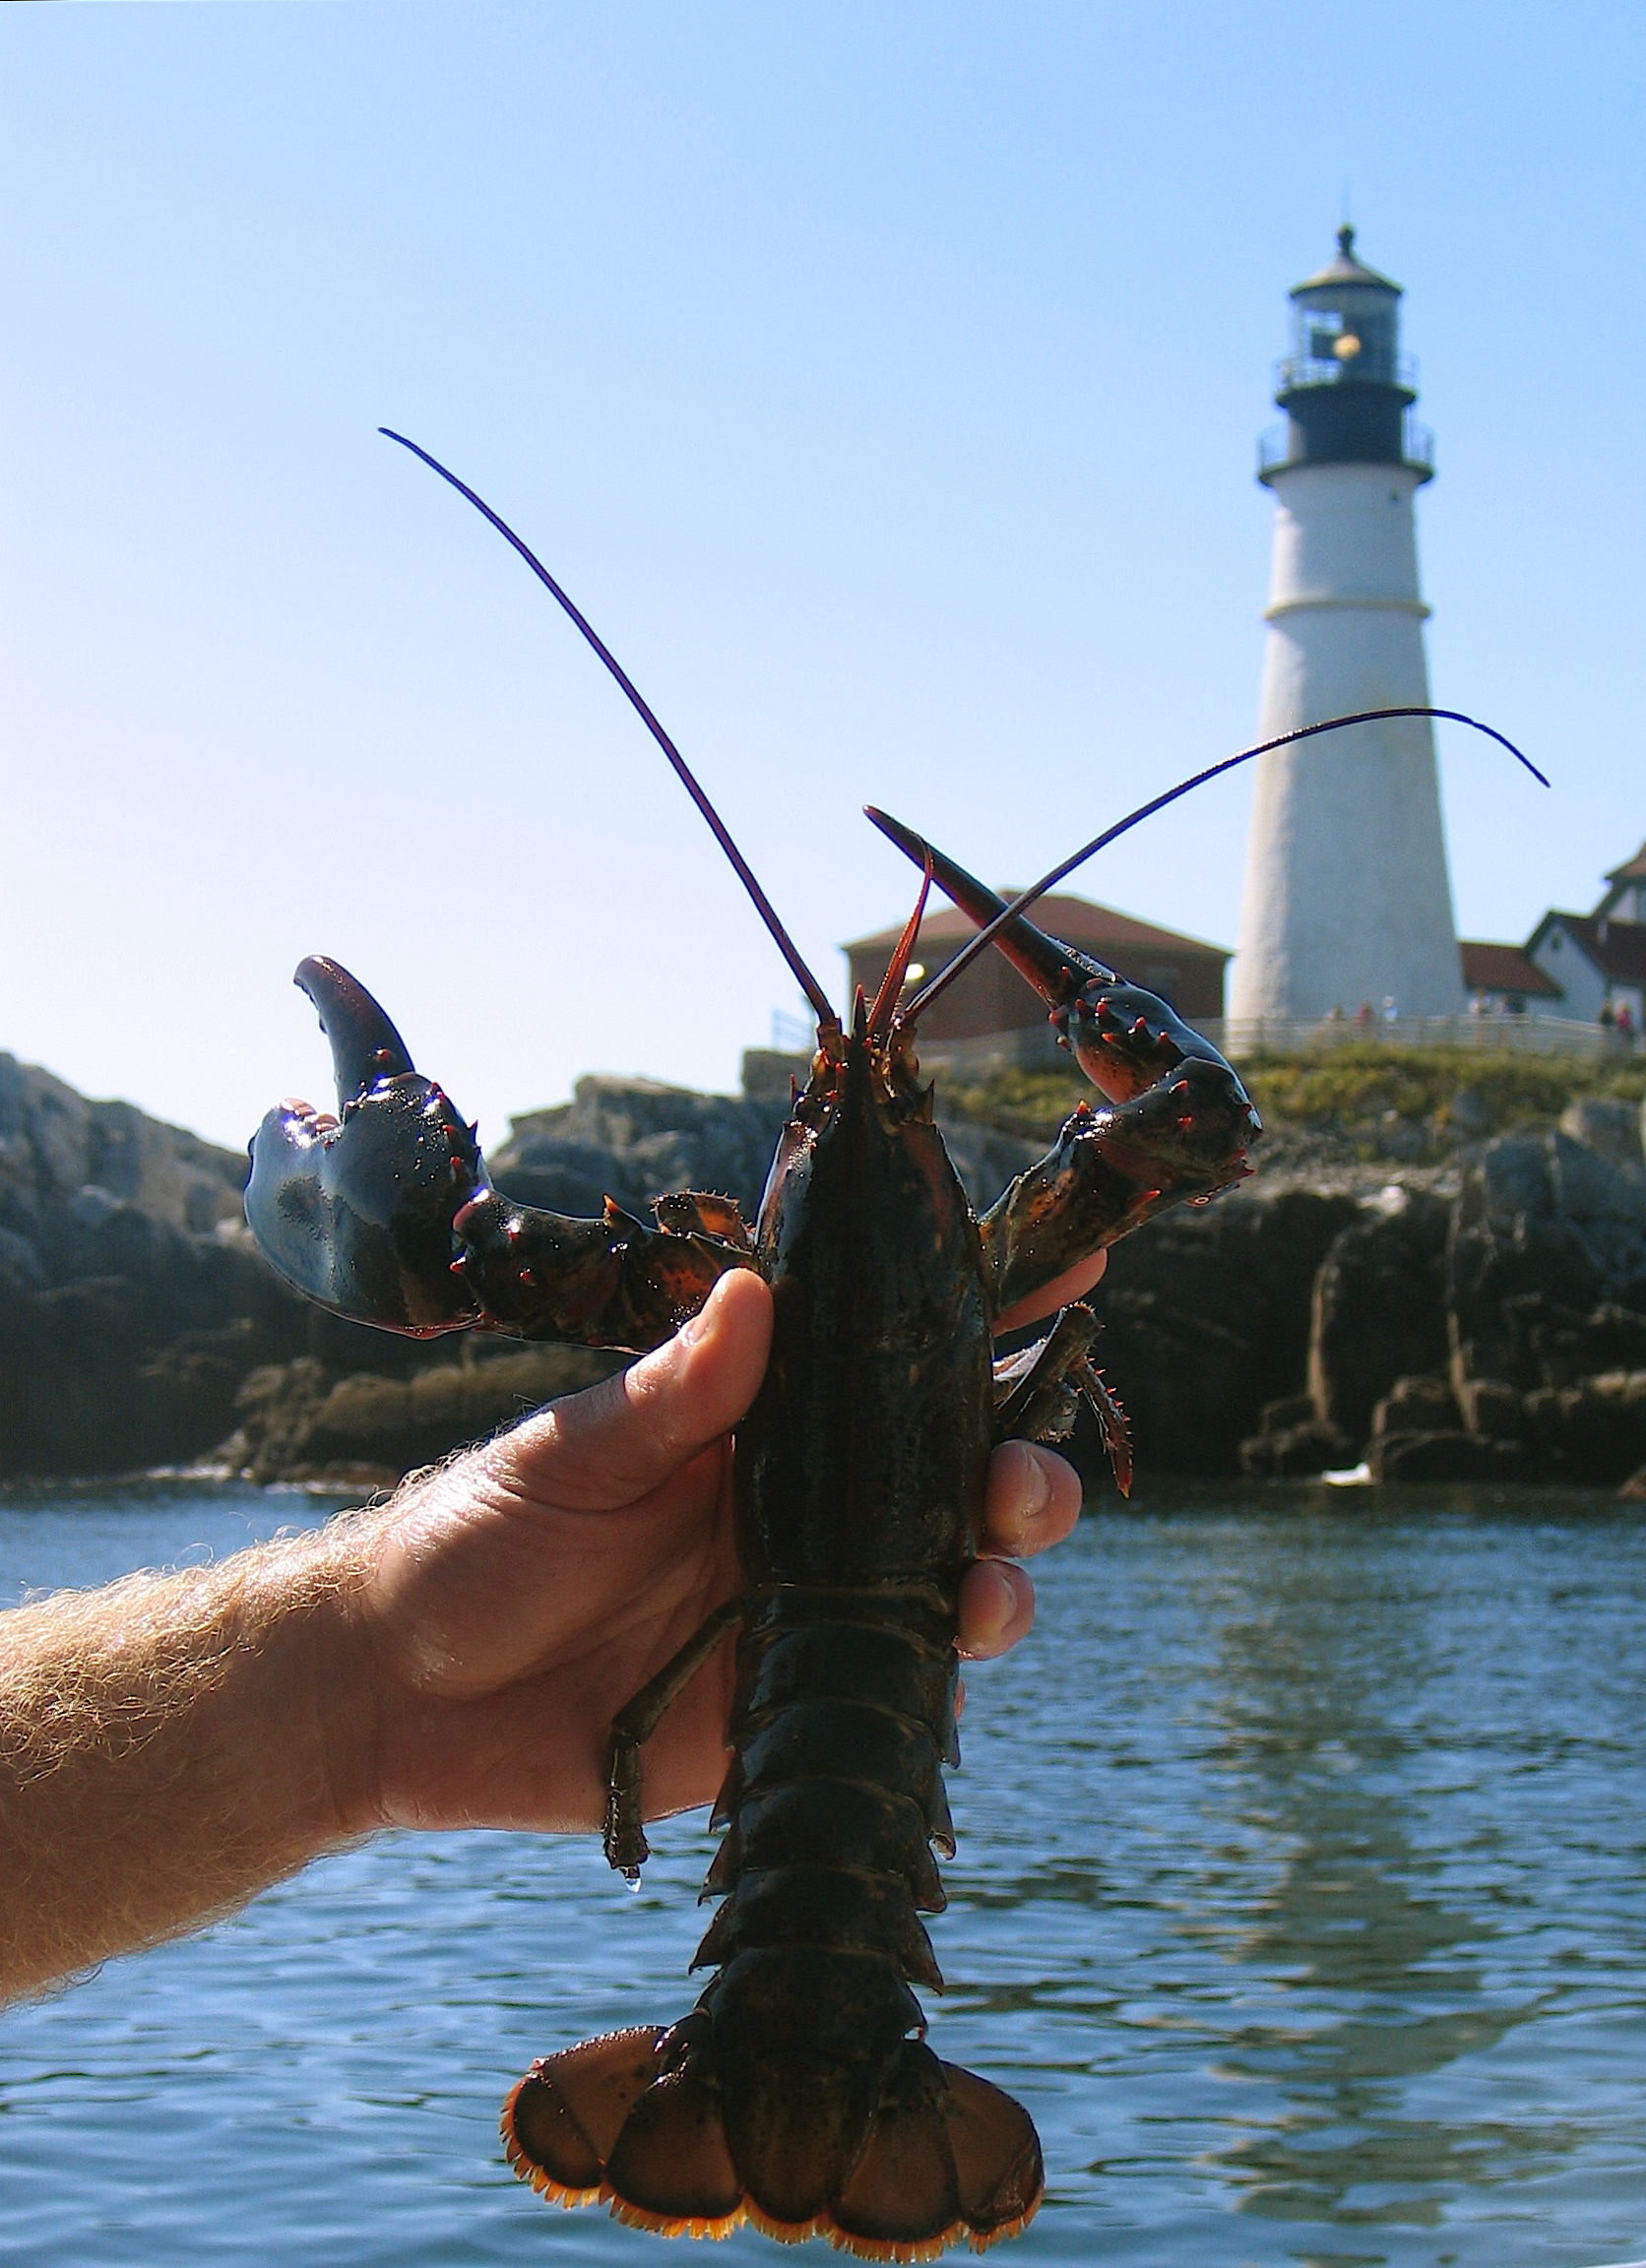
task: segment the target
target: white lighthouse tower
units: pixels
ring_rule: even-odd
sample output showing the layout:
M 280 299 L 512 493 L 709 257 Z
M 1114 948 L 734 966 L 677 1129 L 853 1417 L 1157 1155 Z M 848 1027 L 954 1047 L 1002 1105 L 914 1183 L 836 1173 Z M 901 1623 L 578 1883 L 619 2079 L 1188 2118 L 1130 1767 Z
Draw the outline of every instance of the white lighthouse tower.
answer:
M 1415 531 L 1414 494 L 1432 474 L 1431 437 L 1412 419 L 1416 369 L 1399 351 L 1399 286 L 1355 258 L 1353 228 L 1342 227 L 1336 259 L 1293 290 L 1293 352 L 1278 366 L 1277 404 L 1288 413 L 1285 428 L 1263 440 L 1259 476 L 1276 494 L 1276 520 L 1260 738 L 1347 712 L 1429 702 Z M 1427 719 L 1362 725 L 1259 757 L 1230 1020 L 1314 1020 L 1391 1001 L 1399 1017 L 1459 1015 L 1465 1002 L 1447 873 L 1432 730 Z

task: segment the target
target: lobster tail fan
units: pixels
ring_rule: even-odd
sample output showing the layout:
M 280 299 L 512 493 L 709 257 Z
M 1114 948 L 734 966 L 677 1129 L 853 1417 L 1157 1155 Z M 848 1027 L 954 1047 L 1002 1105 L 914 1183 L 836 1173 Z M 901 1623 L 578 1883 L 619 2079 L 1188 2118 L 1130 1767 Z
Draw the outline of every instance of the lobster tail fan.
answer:
M 874 2063 L 852 2065 L 801 2050 L 730 2057 L 727 2078 L 727 2117 L 748 2217 L 760 2230 L 784 2242 L 830 2232 L 832 2204 L 861 2151 L 878 2097 Z
M 605 2164 L 634 2104 L 657 2078 L 657 2047 L 664 2035 L 664 2027 L 641 2027 L 599 2037 L 536 2063 L 510 2094 L 501 2115 L 500 2128 L 509 2165 L 538 2193 L 567 2206 L 595 2201 L 601 2195 Z
M 818 2054 L 690 2053 L 675 2063 L 662 2028 L 648 2027 L 599 2038 L 536 2063 L 506 2104 L 501 2126 L 510 2165 L 539 2195 L 569 2206 L 603 2199 L 622 2223 L 668 2236 L 722 2237 L 746 2221 L 784 2242 L 819 2236 L 857 2258 L 904 2263 L 929 2260 L 968 2238 L 977 2250 L 1021 2231 L 1039 2206 L 1045 2179 L 1036 2130 L 1023 2108 L 987 2080 L 939 2060 L 921 2042 L 900 2040 L 885 2057 L 852 2062 Z
M 1045 2187 L 1044 2165 L 1038 2136 L 1028 2112 L 1010 2095 L 974 2073 L 946 2062 L 940 2065 L 947 2085 L 945 2116 L 959 2181 L 961 2209 L 977 2250 L 1020 2233 L 1037 2212 Z
M 675 2070 L 653 2086 L 627 2117 L 605 2169 L 605 2189 L 617 2220 L 662 2234 L 717 2236 L 727 2235 L 744 2219 L 743 2188 L 731 2156 L 720 2093 L 708 2080 L 685 2070 Z
M 976 2251 L 1021 2232 L 1038 2209 L 1044 2189 L 1044 2170 L 1038 2137 L 1026 2110 L 1000 2089 L 960 2067 L 941 2062 L 924 2044 L 908 2040 L 898 2050 L 862 2151 L 831 2213 L 831 2241 L 861 2257 L 902 2262 L 936 2258 L 953 2243 L 969 2240 Z

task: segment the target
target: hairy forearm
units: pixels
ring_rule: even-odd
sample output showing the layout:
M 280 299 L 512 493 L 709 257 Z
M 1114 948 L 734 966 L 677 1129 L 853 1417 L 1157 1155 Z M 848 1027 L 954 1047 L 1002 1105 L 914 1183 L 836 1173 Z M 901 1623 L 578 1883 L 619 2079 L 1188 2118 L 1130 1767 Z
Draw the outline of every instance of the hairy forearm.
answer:
M 342 1522 L 318 1534 L 241 1553 L 216 1567 L 166 1576 L 135 1575 L 96 1593 L 69 1594 L 0 1615 L 0 1999 L 13 1997 L 230 1908 L 366 1824 L 352 1760 L 371 1752 L 371 1699 L 351 1608 L 368 1556 L 370 1522 Z

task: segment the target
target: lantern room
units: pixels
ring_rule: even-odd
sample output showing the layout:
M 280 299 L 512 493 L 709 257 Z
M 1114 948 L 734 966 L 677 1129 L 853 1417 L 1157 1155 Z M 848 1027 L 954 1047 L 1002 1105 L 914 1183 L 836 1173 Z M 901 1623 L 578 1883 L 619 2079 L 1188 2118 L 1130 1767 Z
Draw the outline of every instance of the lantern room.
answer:
M 1347 223 L 1338 230 L 1338 255 L 1322 270 L 1292 288 L 1292 350 L 1276 367 L 1276 404 L 1287 412 L 1287 425 L 1263 437 L 1258 477 L 1302 464 L 1347 463 L 1406 465 L 1425 480 L 1432 475 L 1432 436 L 1409 415 L 1417 397 L 1417 365 L 1400 348 L 1399 312 L 1401 286 L 1363 264 L 1354 252 L 1355 230 Z

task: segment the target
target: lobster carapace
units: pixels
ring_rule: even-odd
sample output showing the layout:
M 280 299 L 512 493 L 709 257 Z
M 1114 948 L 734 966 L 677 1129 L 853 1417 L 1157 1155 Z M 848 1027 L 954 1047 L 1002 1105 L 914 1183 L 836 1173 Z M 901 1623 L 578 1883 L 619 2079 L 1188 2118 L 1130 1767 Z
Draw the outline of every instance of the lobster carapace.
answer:
M 642 1747 L 664 1711 L 733 1627 L 739 1633 L 729 1770 L 715 1812 L 725 1830 L 704 1890 L 722 1901 L 693 1964 L 716 1974 L 682 2020 L 595 2039 L 540 2060 L 507 2099 L 502 2129 L 510 2163 L 538 2190 L 568 2205 L 603 2199 L 623 2221 L 665 2233 L 720 2236 L 746 2220 L 790 2241 L 817 2234 L 865 2258 L 922 2260 L 967 2237 L 980 2249 L 1027 2224 L 1044 2188 L 1040 2147 L 1029 2115 L 1007 2094 L 932 2053 L 912 1985 L 942 1984 L 920 1916 L 945 1904 L 931 1850 L 954 1851 L 941 1767 L 960 1761 L 955 1723 L 957 1590 L 979 1544 L 988 1456 L 999 1439 L 1060 1437 L 1084 1398 L 1094 1409 L 1122 1489 L 1131 1470 L 1125 1420 L 1090 1360 L 1096 1318 L 1078 1304 L 1028 1354 L 991 1363 L 998 1318 L 1168 1205 L 1206 1199 L 1241 1176 L 1259 1122 L 1232 1067 L 1163 1002 L 1040 931 L 977 881 L 895 821 L 871 815 L 924 870 L 920 898 L 874 1002 L 838 1021 L 666 735 L 563 593 L 488 508 L 463 488 L 527 558 L 616 675 L 715 828 L 818 1011 L 818 1051 L 782 1133 L 753 1233 L 727 1198 L 691 1192 L 658 1200 L 648 1223 L 612 1205 L 587 1222 L 518 1205 L 491 1188 L 474 1130 L 412 1061 L 383 1010 L 346 971 L 316 958 L 297 971 L 331 1040 L 339 1116 L 289 1102 L 269 1113 L 254 1141 L 246 1213 L 265 1254 L 301 1292 L 347 1317 L 420 1336 L 473 1326 L 640 1353 L 665 1340 L 729 1269 L 757 1269 L 775 1295 L 771 1361 L 735 1442 L 739 1590 L 615 1720 L 610 1754 L 605 1852 L 632 1880 L 644 1859 Z M 949 1162 L 913 1050 L 915 1013 L 959 967 L 953 962 L 902 1015 L 897 1008 L 932 878 L 1034 983 L 1103 1100 L 1075 1109 L 1049 1153 L 977 1219 Z

